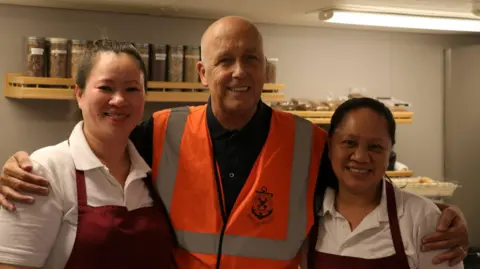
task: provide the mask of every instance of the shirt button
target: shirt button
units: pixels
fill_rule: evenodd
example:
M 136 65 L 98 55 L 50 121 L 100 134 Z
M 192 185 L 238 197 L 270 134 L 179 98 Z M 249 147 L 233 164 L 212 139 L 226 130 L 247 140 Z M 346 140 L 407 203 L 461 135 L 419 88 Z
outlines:
M 235 176 L 235 174 L 233 173 L 229 173 L 229 177 L 232 178 L 236 177 Z

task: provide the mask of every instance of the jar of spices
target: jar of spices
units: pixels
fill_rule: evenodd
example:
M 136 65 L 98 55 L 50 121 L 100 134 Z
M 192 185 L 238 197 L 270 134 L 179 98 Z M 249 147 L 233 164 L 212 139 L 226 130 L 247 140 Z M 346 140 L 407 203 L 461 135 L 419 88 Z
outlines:
M 166 77 L 167 57 L 167 46 L 165 45 L 153 45 L 152 50 L 153 50 L 151 78 L 152 81 L 166 81 Z
M 171 45 L 169 46 L 168 57 L 168 81 L 175 82 L 182 82 L 183 80 L 184 60 L 184 50 L 183 45 Z
M 278 58 L 268 58 L 266 64 L 266 83 L 276 83 L 277 71 Z
M 71 47 L 70 68 L 70 77 L 75 78 L 76 78 L 78 67 L 88 47 L 87 42 L 86 40 L 72 40 L 71 43 Z
M 26 75 L 34 77 L 45 77 L 45 39 L 42 37 L 28 37 L 27 41 L 26 52 Z
M 67 53 L 68 47 L 68 40 L 64 38 L 50 38 L 49 41 L 50 45 L 49 58 L 50 59 L 49 64 L 49 76 L 59 78 L 67 78 L 67 71 L 68 63 L 67 59 L 68 57 Z
M 200 60 L 200 47 L 198 46 L 186 46 L 185 49 L 184 74 L 184 81 L 187 82 L 197 82 L 199 81 L 199 77 L 196 66 L 198 61 Z
M 145 65 L 146 70 L 147 74 L 145 74 L 147 80 L 150 80 L 150 76 L 149 78 L 150 72 L 150 55 L 149 44 L 147 43 L 134 43 L 134 45 L 139 52 L 142 59 Z

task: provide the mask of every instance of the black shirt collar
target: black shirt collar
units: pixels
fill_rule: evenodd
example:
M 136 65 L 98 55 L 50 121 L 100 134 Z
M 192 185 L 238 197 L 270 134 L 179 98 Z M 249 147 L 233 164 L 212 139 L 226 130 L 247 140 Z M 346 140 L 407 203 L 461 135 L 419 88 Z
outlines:
M 239 132 L 243 134 L 255 134 L 255 130 L 268 128 L 270 122 L 272 109 L 260 100 L 258 104 L 256 112 L 247 124 L 240 130 L 229 130 L 224 128 L 217 119 L 214 115 L 211 106 L 211 99 L 209 98 L 207 106 L 207 124 L 209 129 L 210 135 L 212 140 L 220 137 L 227 134 L 231 134 L 235 132 Z

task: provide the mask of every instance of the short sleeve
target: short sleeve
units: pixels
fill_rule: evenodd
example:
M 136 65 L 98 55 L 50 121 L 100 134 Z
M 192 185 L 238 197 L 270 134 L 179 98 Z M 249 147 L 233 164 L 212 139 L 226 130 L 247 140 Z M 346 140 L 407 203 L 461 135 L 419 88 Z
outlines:
M 448 261 L 442 263 L 438 265 L 433 264 L 434 257 L 448 250 L 431 251 L 427 252 L 422 252 L 420 248 L 421 248 L 422 243 L 421 241 L 423 237 L 430 235 L 436 232 L 436 227 L 441 215 L 440 209 L 437 208 L 427 213 L 418 228 L 417 241 L 416 243 L 417 247 L 418 262 L 417 269 L 464 269 L 463 262 L 450 268 Z
M 42 267 L 45 263 L 55 242 L 60 227 L 63 214 L 62 209 L 62 196 L 58 185 L 59 181 L 53 178 L 51 173 L 36 161 L 33 153 L 31 157 L 33 162 L 33 173 L 40 175 L 50 180 L 51 191 L 48 196 L 35 196 L 35 201 L 32 205 L 16 203 L 16 212 L 8 212 L 4 208 L 0 208 L 0 264 L 7 264 L 20 266 L 37 267 Z

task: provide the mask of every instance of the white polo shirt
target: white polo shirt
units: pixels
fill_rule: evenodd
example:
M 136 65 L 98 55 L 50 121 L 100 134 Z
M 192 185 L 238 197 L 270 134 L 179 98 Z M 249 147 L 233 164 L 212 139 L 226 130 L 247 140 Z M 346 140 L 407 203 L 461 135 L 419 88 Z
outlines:
M 385 257 L 393 255 L 395 251 L 389 226 L 385 185 L 384 183 L 381 201 L 378 207 L 365 217 L 352 233 L 348 222 L 335 208 L 335 190 L 327 189 L 323 203 L 323 210 L 320 214 L 321 220 L 316 248 L 317 251 L 331 254 L 371 259 Z M 435 204 L 429 199 L 407 192 L 395 187 L 395 193 L 400 229 L 405 250 L 410 268 L 429 269 L 463 269 L 463 263 L 450 268 L 447 261 L 439 265 L 435 265 L 431 262 L 435 256 L 446 251 L 440 251 L 420 252 L 422 238 L 435 232 L 441 212 Z
M 153 202 L 142 179 L 151 170 L 130 142 L 127 146 L 131 161 L 131 168 L 124 187 L 110 174 L 108 170 L 93 153 L 86 140 L 83 131 L 83 122 L 79 122 L 75 127 L 69 138 L 70 146 L 67 141 L 40 149 L 31 154 L 31 158 L 34 164 L 33 172 L 46 178 L 50 183 L 50 192 L 48 196 L 35 196 L 35 201 L 33 205 L 16 204 L 17 211 L 13 213 L 7 212 L 4 208 L 0 209 L 0 264 L 7 264 L 54 269 L 64 268 L 72 250 L 75 239 L 78 213 L 77 192 L 75 176 L 75 168 L 85 171 L 85 176 L 87 195 L 87 203 L 91 206 L 118 205 L 126 207 L 130 210 L 151 206 Z

